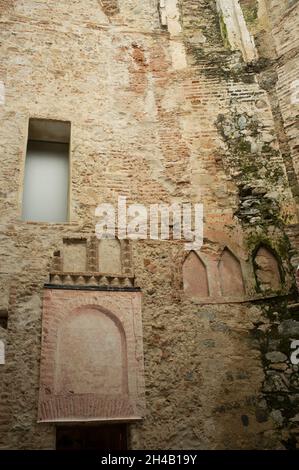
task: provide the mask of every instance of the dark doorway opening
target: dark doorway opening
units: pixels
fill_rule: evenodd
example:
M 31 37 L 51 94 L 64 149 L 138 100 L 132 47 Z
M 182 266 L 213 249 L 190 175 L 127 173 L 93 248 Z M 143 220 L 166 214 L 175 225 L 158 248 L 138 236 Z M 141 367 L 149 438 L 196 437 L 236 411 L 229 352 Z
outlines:
M 58 426 L 56 430 L 56 450 L 127 450 L 127 426 L 124 424 L 104 424 L 106 425 L 86 426 Z

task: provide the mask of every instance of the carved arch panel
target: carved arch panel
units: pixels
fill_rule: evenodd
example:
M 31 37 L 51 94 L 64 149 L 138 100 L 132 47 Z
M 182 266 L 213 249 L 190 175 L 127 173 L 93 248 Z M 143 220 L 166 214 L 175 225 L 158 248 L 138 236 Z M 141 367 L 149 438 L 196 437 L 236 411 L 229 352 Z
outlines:
M 184 290 L 187 295 L 191 297 L 205 298 L 209 296 L 209 287 L 208 276 L 206 267 L 204 263 L 198 255 L 192 250 L 185 259 L 183 265 L 183 274 Z
M 223 297 L 239 297 L 244 296 L 245 292 L 243 276 L 242 271 L 241 264 L 237 257 L 226 247 L 223 251 L 218 265 L 220 285 L 221 289 L 221 293 Z

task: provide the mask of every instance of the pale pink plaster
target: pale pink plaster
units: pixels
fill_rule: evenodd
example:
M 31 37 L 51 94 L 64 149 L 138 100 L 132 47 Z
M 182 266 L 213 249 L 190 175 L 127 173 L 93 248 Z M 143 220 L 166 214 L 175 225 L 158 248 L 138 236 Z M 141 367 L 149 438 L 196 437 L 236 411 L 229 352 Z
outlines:
M 137 292 L 95 292 L 51 289 L 45 291 L 43 311 L 43 321 L 39 405 L 38 420 L 44 422 L 133 420 L 141 419 L 144 413 L 144 379 L 141 308 L 141 294 Z

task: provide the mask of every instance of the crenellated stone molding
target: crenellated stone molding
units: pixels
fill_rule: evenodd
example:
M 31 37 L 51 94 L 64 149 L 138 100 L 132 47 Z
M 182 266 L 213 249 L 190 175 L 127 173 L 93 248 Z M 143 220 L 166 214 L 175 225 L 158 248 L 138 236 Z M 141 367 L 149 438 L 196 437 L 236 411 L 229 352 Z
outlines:
M 130 277 L 123 275 L 115 275 L 91 272 L 89 273 L 73 273 L 51 272 L 50 275 L 49 286 L 80 287 L 87 287 L 112 288 L 127 289 L 138 288 L 135 281 L 135 277 Z

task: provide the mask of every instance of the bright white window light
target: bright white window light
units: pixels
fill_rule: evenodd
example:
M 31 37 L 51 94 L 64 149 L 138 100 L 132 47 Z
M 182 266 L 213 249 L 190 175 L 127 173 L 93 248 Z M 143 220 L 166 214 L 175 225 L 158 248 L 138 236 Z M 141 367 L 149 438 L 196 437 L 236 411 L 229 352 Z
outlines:
M 70 127 L 69 123 L 64 123 L 57 121 L 47 121 L 34 119 L 30 121 L 29 128 L 29 135 L 26 158 L 25 169 L 22 218 L 26 221 L 56 223 L 63 223 L 68 221 L 69 167 L 69 145 Z

